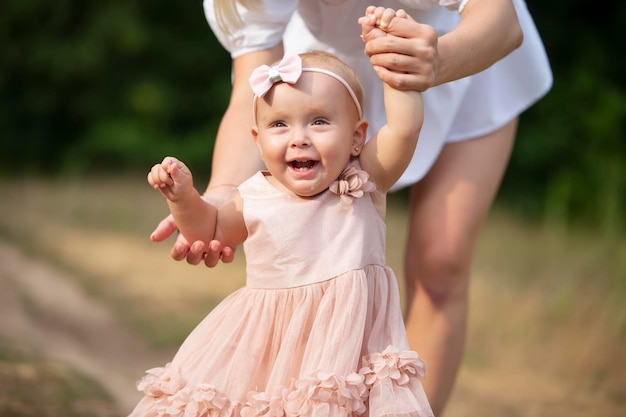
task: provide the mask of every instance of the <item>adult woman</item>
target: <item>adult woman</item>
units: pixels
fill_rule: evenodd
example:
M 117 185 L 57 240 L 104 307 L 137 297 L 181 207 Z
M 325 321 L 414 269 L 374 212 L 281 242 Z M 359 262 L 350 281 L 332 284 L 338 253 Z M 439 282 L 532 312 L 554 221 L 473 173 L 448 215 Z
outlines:
M 465 333 L 469 277 L 473 248 L 480 227 L 491 205 L 508 161 L 517 125 L 517 116 L 549 90 L 552 78 L 543 47 L 523 0 L 426 0 L 380 1 L 385 7 L 405 9 L 414 19 L 400 20 L 383 35 L 374 31 L 364 38 L 366 55 L 354 32 L 361 29 L 355 22 L 363 12 L 362 3 L 352 0 L 265 1 L 247 8 L 228 0 L 204 0 L 205 13 L 214 32 L 233 58 L 233 87 L 230 101 L 219 129 L 215 147 L 211 179 L 205 197 L 218 200 L 261 167 L 261 160 L 250 137 L 252 93 L 246 81 L 255 67 L 278 60 L 284 53 L 320 49 L 335 53 L 355 69 L 363 83 L 368 101 L 365 107 L 372 131 L 377 131 L 384 122 L 383 100 L 377 77 L 367 60 L 378 67 L 383 80 L 396 88 L 424 91 L 425 120 L 413 161 L 394 189 L 411 186 L 410 231 L 406 249 L 407 331 L 411 345 L 429 363 L 425 388 L 435 415 L 439 415 L 451 391 L 462 355 Z M 232 250 L 214 241 L 207 247 L 198 241 L 189 245 L 179 237 L 172 250 L 172 258 L 213 266 L 221 259 L 227 263 L 233 258 Z M 175 231 L 175 224 L 168 217 L 155 230 L 152 240 L 162 240 Z

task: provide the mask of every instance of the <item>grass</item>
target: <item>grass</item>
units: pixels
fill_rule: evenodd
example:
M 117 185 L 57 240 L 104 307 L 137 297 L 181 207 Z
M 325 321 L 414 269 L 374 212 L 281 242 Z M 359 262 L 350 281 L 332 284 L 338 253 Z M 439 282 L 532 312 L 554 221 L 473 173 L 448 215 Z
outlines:
M 589 415 L 617 416 L 626 413 L 626 241 L 623 236 L 602 237 L 589 230 L 554 229 L 523 221 L 496 207 L 487 221 L 477 246 L 472 281 L 467 348 L 457 386 L 448 410 L 447 417 L 465 417 L 479 412 L 484 416 L 575 416 Z M 0 237 L 12 242 L 30 254 L 73 272 L 78 284 L 111 306 L 157 347 L 175 347 L 203 316 L 228 293 L 243 284 L 243 262 L 241 254 L 233 264 L 220 266 L 214 270 L 172 262 L 168 255 L 172 240 L 162 244 L 151 243 L 147 237 L 166 212 L 166 205 L 158 193 L 148 187 L 142 175 L 132 178 L 106 178 L 58 181 L 35 179 L 0 181 Z M 405 209 L 400 199 L 392 199 L 388 219 L 388 260 L 398 276 L 402 277 L 402 255 L 405 236 Z M 12 361 L 22 367 L 24 359 Z

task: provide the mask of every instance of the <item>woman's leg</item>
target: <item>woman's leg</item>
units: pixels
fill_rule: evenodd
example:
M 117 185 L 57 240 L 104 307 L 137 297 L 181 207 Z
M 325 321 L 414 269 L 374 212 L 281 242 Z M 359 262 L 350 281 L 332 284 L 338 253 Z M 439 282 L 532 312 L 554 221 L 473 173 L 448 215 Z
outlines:
M 406 325 L 410 345 L 427 363 L 427 374 L 424 386 L 435 415 L 439 417 L 451 392 L 462 357 L 464 347 L 468 305 L 468 287 L 473 251 L 479 230 L 492 204 L 508 162 L 518 124 L 516 119 L 497 131 L 480 138 L 446 145 L 437 161 L 426 177 L 411 188 L 410 228 L 405 255 L 406 298 L 407 302 Z

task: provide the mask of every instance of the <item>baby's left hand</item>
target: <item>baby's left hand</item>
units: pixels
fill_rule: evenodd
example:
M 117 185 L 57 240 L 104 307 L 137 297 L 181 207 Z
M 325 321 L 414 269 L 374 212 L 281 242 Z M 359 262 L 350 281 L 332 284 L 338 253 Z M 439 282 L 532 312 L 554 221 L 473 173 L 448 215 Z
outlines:
M 159 164 L 155 164 L 152 168 L 147 177 L 149 183 L 153 188 L 158 189 L 169 201 L 175 201 L 181 198 L 188 192 L 193 190 L 193 179 L 191 173 L 185 164 L 173 157 L 167 157 Z
M 359 18 L 358 22 L 362 27 L 362 32 L 361 37 L 364 41 L 366 37 L 369 39 L 381 37 L 386 35 L 386 30 L 389 26 L 393 18 L 398 17 L 398 18 L 413 19 L 402 9 L 396 10 L 379 6 L 368 6 L 365 13 L 365 16 Z

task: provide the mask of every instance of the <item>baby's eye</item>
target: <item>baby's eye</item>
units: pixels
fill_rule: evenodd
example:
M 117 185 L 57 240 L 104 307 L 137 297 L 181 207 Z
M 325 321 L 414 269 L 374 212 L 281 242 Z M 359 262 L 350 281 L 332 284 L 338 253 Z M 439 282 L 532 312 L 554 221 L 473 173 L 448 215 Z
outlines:
M 277 121 L 273 123 L 270 125 L 273 127 L 286 127 L 286 124 L 282 121 Z
M 315 121 L 314 119 L 313 125 L 324 125 L 328 123 L 325 119 L 316 119 Z

